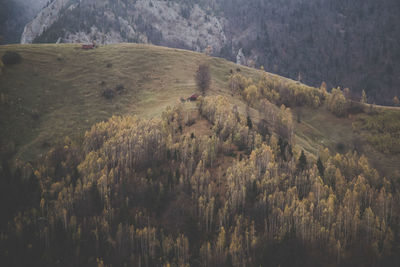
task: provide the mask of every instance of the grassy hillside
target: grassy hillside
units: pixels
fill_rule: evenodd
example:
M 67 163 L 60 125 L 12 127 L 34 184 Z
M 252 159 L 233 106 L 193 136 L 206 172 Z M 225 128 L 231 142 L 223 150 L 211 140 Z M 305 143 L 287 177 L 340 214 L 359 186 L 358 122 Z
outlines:
M 16 152 L 16 158 L 35 162 L 18 164 L 12 168 L 3 153 L 0 168 L 0 233 L 0 261 L 10 266 L 263 266 L 267 263 L 276 266 L 366 266 L 398 266 L 400 242 L 398 177 L 400 117 L 399 109 L 370 106 L 348 100 L 340 89 L 313 88 L 263 71 L 240 67 L 226 61 L 191 52 L 140 45 L 116 45 L 85 51 L 77 45 L 47 45 L 43 46 L 8 46 L 0 49 L 17 51 L 23 57 L 20 64 L 6 66 L 1 78 L 1 136 L 3 152 Z M 194 102 L 180 103 L 180 97 L 187 97 L 195 91 L 194 75 L 200 63 L 209 63 L 213 84 L 207 95 Z
M 79 45 L 32 45 L 0 46 L 0 55 L 9 50 L 18 51 L 23 59 L 21 64 L 7 67 L 0 78 L 1 106 L 1 140 L 5 143 L 14 142 L 19 155 L 25 160 L 30 160 L 48 149 L 49 144 L 67 135 L 72 136 L 80 135 L 95 123 L 107 119 L 113 115 L 136 114 L 145 117 L 159 116 L 166 106 L 176 104 L 181 96 L 186 97 L 196 91 L 194 80 L 194 72 L 200 62 L 207 62 L 211 65 L 212 75 L 212 92 L 225 91 L 230 68 L 234 68 L 233 64 L 221 59 L 212 58 L 193 52 L 152 46 L 120 44 L 120 45 L 103 46 L 95 50 L 86 51 L 81 49 Z M 125 89 L 111 100 L 102 97 L 102 93 L 106 88 L 113 89 L 119 85 L 123 85 Z M 251 74 L 247 69 L 245 74 Z
M 135 114 L 145 118 L 158 117 L 167 106 L 172 106 L 179 102 L 180 97 L 186 97 L 196 91 L 194 76 L 196 69 L 200 63 L 209 63 L 211 71 L 212 83 L 209 95 L 222 94 L 229 98 L 232 103 L 238 105 L 240 112 L 245 114 L 246 106 L 241 96 L 229 89 L 228 80 L 232 69 L 235 73 L 240 67 L 240 73 L 246 77 L 252 77 L 256 82 L 264 72 L 234 64 L 222 59 L 209 57 L 203 54 L 182 50 L 145 45 L 125 44 L 102 46 L 94 50 L 82 50 L 80 45 L 61 44 L 59 45 L 22 45 L 0 46 L 0 55 L 9 50 L 15 51 L 21 54 L 22 60 L 21 64 L 5 67 L 0 78 L 1 105 L 0 110 L 1 143 L 3 150 L 14 150 L 23 161 L 36 159 L 54 144 L 68 136 L 75 138 L 81 138 L 86 130 L 97 122 L 106 120 L 113 115 Z M 385 161 L 384 170 L 395 171 L 399 157 L 395 155 L 385 155 L 369 147 L 365 147 L 366 138 L 358 132 L 353 131 L 352 123 L 356 121 L 358 116 L 347 118 L 337 118 L 322 107 L 317 110 L 304 107 L 292 109 L 295 124 L 296 144 L 307 152 L 317 156 L 322 147 L 326 147 L 341 152 L 354 148 L 355 144 L 361 149 L 369 149 L 370 160 L 377 162 L 376 167 L 382 166 L 381 161 Z M 107 99 L 101 95 L 105 89 L 114 89 L 121 84 L 124 88 L 111 99 Z M 269 79 L 285 84 L 298 85 L 297 82 L 268 73 Z M 253 109 L 247 109 L 255 123 L 259 120 L 259 112 Z M 392 112 L 399 113 L 398 108 Z

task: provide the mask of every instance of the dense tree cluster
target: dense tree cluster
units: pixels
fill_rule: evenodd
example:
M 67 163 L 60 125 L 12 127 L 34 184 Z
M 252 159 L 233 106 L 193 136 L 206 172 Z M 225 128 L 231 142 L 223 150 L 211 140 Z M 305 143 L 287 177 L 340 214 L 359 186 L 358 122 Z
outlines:
M 325 81 L 321 84 L 320 88 L 311 87 L 291 80 L 278 79 L 276 76 L 264 72 L 259 76 L 257 76 L 255 82 L 252 78 L 248 78 L 238 72 L 232 73 L 229 78 L 229 87 L 232 92 L 240 94 L 248 105 L 261 111 L 265 110 L 265 101 L 269 102 L 268 106 L 283 105 L 286 107 L 299 107 L 306 106 L 316 109 L 320 107 L 325 107 L 333 114 L 338 117 L 344 117 L 350 114 L 357 114 L 367 112 L 367 97 L 364 91 L 359 102 L 354 100 L 354 96 L 349 88 L 341 89 L 340 87 L 333 88 L 328 94 Z M 370 112 L 373 108 L 372 104 L 369 107 Z M 271 115 L 268 117 L 276 117 Z
M 400 117 L 398 112 L 390 110 L 386 110 L 384 111 L 378 111 L 374 113 L 368 115 L 364 114 L 358 117 L 357 121 L 353 124 L 355 129 L 359 130 L 365 135 L 368 142 L 374 146 L 378 150 L 384 153 L 396 154 L 400 154 L 400 138 L 399 134 L 400 130 Z
M 1 59 L 3 64 L 8 65 L 12 65 L 19 64 L 21 61 L 21 56 L 18 52 L 12 51 L 6 51 L 2 57 Z
M 265 98 L 269 101 L 275 104 L 289 106 L 310 106 L 316 108 L 324 104 L 325 99 L 327 95 L 325 91 L 312 87 L 307 86 L 290 80 L 279 79 L 273 75 L 264 72 L 256 83 L 251 78 L 247 78 L 241 74 L 236 72 L 231 74 L 229 81 L 230 90 L 241 94 L 250 106 L 257 106 L 257 103 L 260 98 Z
M 81 265 L 190 266 L 243 265 L 258 266 L 268 262 L 275 265 L 322 265 L 328 262 L 351 264 L 387 264 L 395 261 L 399 239 L 398 232 L 398 196 L 390 180 L 381 177 L 370 167 L 366 158 L 355 153 L 331 155 L 328 150 L 322 151 L 317 162 L 305 153 L 292 152 L 290 122 L 285 108 L 280 109 L 266 100 L 262 104 L 269 129 L 267 134 L 259 124 L 250 127 L 247 119 L 224 96 L 201 98 L 198 105 L 199 116 L 208 120 L 209 134 L 197 136 L 188 132 L 191 111 L 182 104 L 167 109 L 159 119 L 147 120 L 134 117 L 115 117 L 95 125 L 85 135 L 83 144 L 74 143 L 68 138 L 60 145 L 50 151 L 37 168 L 27 166 L 17 175 L 36 185 L 37 198 L 32 204 L 22 203 L 25 208 L 2 219 L 1 257 L 10 264 L 21 265 L 27 260 L 43 265 Z M 1 175 L 11 175 L 4 167 Z M 17 257 L 22 253 L 28 257 Z
M 346 107 L 347 107 L 346 103 L 346 99 L 341 89 L 339 88 L 333 88 L 327 100 L 327 106 L 330 111 L 334 114 L 339 117 L 346 115 L 347 113 Z

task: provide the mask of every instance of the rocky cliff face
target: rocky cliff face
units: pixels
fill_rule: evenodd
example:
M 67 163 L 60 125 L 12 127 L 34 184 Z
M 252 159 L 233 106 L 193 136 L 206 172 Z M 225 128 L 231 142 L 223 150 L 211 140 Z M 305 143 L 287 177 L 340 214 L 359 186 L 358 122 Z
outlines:
M 201 51 L 209 45 L 213 47 L 213 51 L 219 52 L 226 42 L 226 37 L 223 30 L 224 21 L 214 16 L 207 15 L 205 11 L 197 5 L 193 5 L 190 9 L 185 9 L 176 2 L 139 0 L 131 2 L 122 1 L 117 4 L 113 1 L 102 1 L 83 0 L 79 2 L 68 0 L 56 0 L 40 12 L 38 16 L 27 25 L 21 38 L 21 43 L 44 42 L 83 42 L 95 41 L 102 44 L 129 42 L 151 43 L 174 47 L 185 48 L 197 51 Z
M 52 26 L 54 22 L 58 19 L 61 11 L 70 1 L 68 0 L 56 0 L 51 2 L 48 6 L 41 10 L 37 16 L 30 22 L 25 26 L 21 39 L 21 43 L 24 44 L 28 43 L 32 43 L 34 39 L 44 33 L 46 29 Z

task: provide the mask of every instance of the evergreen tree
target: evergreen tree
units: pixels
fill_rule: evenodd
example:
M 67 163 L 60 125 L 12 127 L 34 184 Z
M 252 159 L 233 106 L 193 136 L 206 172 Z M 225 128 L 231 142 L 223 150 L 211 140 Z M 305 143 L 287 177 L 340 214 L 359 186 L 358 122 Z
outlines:
M 304 171 L 306 169 L 307 165 L 307 159 L 305 155 L 303 149 L 302 151 L 298 161 L 297 169 L 300 171 Z
M 323 177 L 324 177 L 324 173 L 325 169 L 322 162 L 320 157 L 319 156 L 317 162 L 317 166 L 320 176 Z
M 250 117 L 251 116 L 247 116 L 247 125 L 250 130 L 252 129 L 253 125 L 252 121 Z

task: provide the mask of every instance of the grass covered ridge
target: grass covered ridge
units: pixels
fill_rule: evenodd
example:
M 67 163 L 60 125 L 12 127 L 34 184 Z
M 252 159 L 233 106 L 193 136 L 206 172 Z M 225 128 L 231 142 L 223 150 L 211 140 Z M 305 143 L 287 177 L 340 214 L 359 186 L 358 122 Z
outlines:
M 4 69 L 0 79 L 1 108 L 0 121 L 2 146 L 14 146 L 20 157 L 25 160 L 34 159 L 45 151 L 56 140 L 61 140 L 66 136 L 79 137 L 95 123 L 107 119 L 113 115 L 135 114 L 148 118 L 160 115 L 165 108 L 176 104 L 181 96 L 186 97 L 196 91 L 194 73 L 199 63 L 204 62 L 210 64 L 212 75 L 212 92 L 222 93 L 233 64 L 224 60 L 211 58 L 201 54 L 193 52 L 146 45 L 126 44 L 111 45 L 88 51 L 82 50 L 80 45 L 16 45 L 0 47 L 0 55 L 9 50 L 18 52 L 22 58 L 22 63 Z M 102 97 L 103 90 L 114 89 L 119 85 L 123 85 L 125 89 L 110 100 Z M 244 67 L 244 73 L 251 74 Z
M 23 57 L 20 63 L 6 67 L 1 77 L 1 138 L 3 151 L 17 152 L 17 159 L 37 161 L 9 166 L 10 157 L 1 156 L 0 185 L 4 192 L 0 202 L 1 218 L 0 260 L 11 266 L 31 265 L 48 266 L 90 265 L 199 266 L 261 266 L 268 262 L 275 266 L 293 266 L 328 265 L 363 266 L 373 262 L 378 267 L 400 262 L 399 204 L 398 152 L 382 150 L 369 138 L 389 135 L 392 142 L 398 135 L 398 110 L 371 106 L 347 100 L 339 88 L 328 94 L 325 88 L 313 88 L 285 78 L 193 52 L 151 46 L 121 44 L 85 51 L 77 45 L 11 46 L 1 47 L 1 51 L 14 50 Z M 212 87 L 195 102 L 181 103 L 180 98 L 187 97 L 195 91 L 194 75 L 199 64 L 209 64 Z
M 48 45 L 16 45 L 0 46 L 0 57 L 7 51 L 17 51 L 22 57 L 20 64 L 4 67 L 0 79 L 0 126 L 2 130 L 0 134 L 2 152 L 12 151 L 24 161 L 36 160 L 56 143 L 68 136 L 74 139 L 82 140 L 85 132 L 95 123 L 106 120 L 113 115 L 137 115 L 144 118 L 158 117 L 166 107 L 176 105 L 181 97 L 187 97 L 197 91 L 194 76 L 199 64 L 205 63 L 209 65 L 212 79 L 211 87 L 206 95 L 224 95 L 230 103 L 237 106 L 239 113 L 248 114 L 253 122 L 257 124 L 266 115 L 260 113 L 258 100 L 264 97 L 276 104 L 278 110 L 280 103 L 291 107 L 295 143 L 298 150 L 302 149 L 316 158 L 323 147 L 328 147 L 335 152 L 343 152 L 357 148 L 362 152 L 367 149 L 369 161 L 379 161 L 374 167 L 384 166 L 391 173 L 396 169 L 399 156 L 373 145 L 378 133 L 372 128 L 362 126 L 362 133 L 354 130 L 351 124 L 356 121 L 379 120 L 379 116 L 397 117 L 400 109 L 380 107 L 375 109 L 386 111 L 381 115 L 362 114 L 338 118 L 329 111 L 329 99 L 325 100 L 326 92 L 320 89 L 309 87 L 295 81 L 259 70 L 236 65 L 223 59 L 209 57 L 203 54 L 183 50 L 137 44 L 123 44 L 103 46 L 93 50 L 82 50 L 80 44 L 50 44 Z M 112 91 L 113 96 L 109 99 L 103 96 L 106 90 Z M 391 135 L 392 140 L 396 141 L 397 127 Z M 391 150 L 397 146 L 389 145 Z

